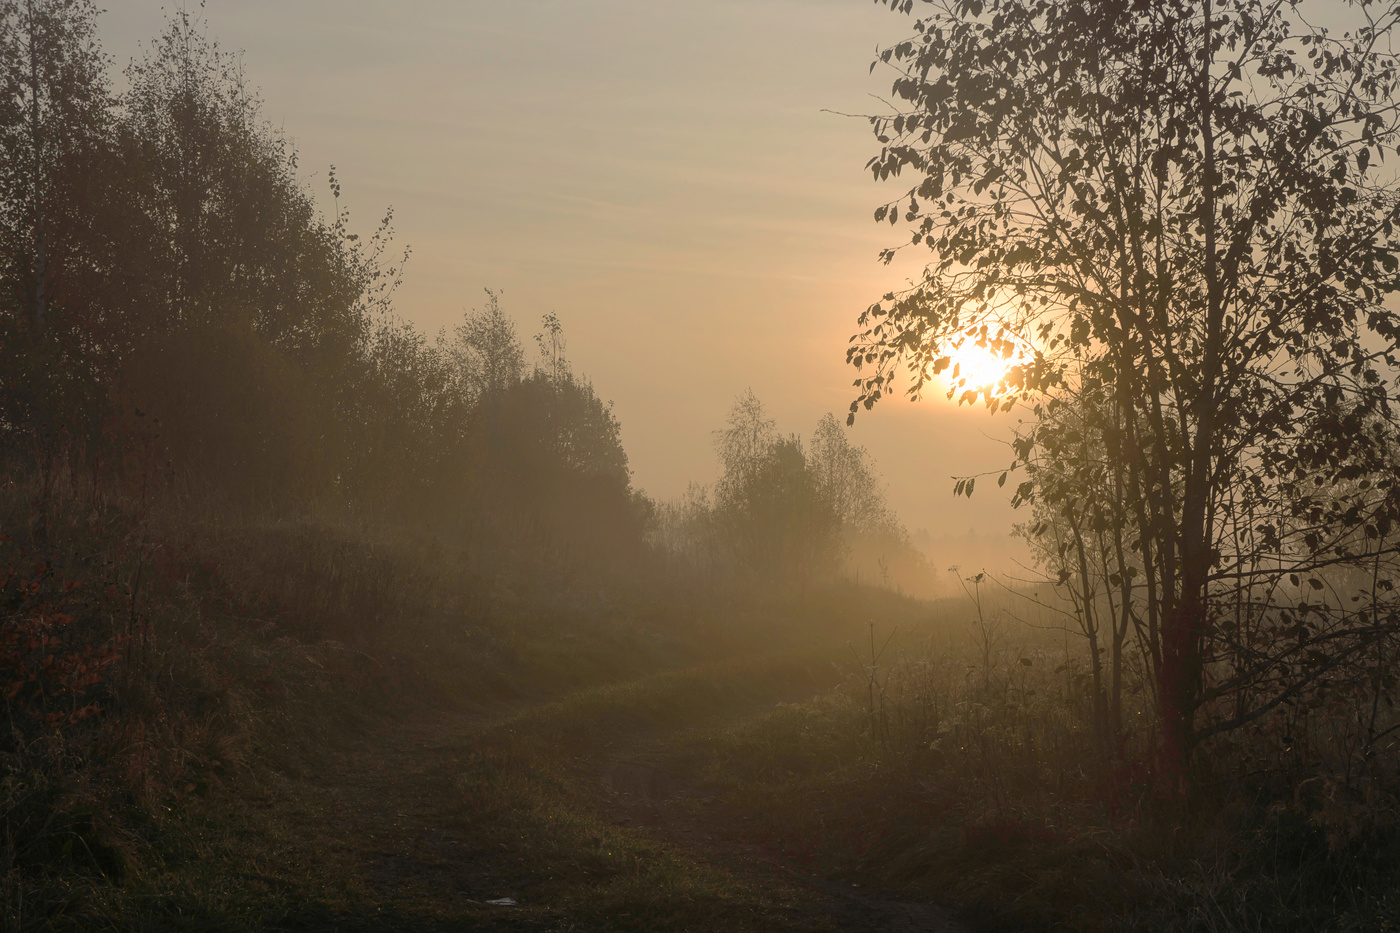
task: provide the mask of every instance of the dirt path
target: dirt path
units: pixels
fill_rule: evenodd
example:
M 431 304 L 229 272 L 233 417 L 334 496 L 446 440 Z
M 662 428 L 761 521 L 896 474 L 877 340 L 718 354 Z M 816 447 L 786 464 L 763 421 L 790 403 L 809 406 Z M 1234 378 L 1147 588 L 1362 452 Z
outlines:
M 819 895 L 827 916 L 845 933 L 968 933 L 967 928 L 936 904 L 901 899 L 876 892 L 862 892 L 858 887 L 826 879 L 794 866 L 772 852 L 736 836 L 720 804 L 693 776 L 677 772 L 662 758 L 632 754 L 603 759 L 596 763 L 602 794 L 599 803 L 609 818 L 622 825 L 634 825 L 700 851 L 725 852 L 763 865 L 789 882 Z
M 306 911 L 293 910 L 269 925 L 276 929 L 425 929 L 575 929 L 547 908 L 492 903 L 531 880 L 529 866 L 486 849 L 457 827 L 450 800 L 445 799 L 442 777 L 471 722 L 460 716 L 437 714 L 379 726 L 351 745 L 328 752 L 302 774 L 287 776 L 273 785 L 252 828 L 269 857 L 263 873 L 279 876 L 297 890 L 292 899 L 311 903 Z
M 286 922 L 284 927 L 353 929 L 358 916 L 370 927 L 367 904 L 383 919 L 382 929 L 589 930 L 614 927 L 607 914 L 580 917 L 577 901 L 557 906 L 518 894 L 548 889 L 549 860 L 530 855 L 540 843 L 478 834 L 464 823 L 455 780 L 486 728 L 481 717 L 437 713 L 377 727 L 361 740 L 330 754 L 324 765 L 285 783 L 271 808 L 283 812 L 281 862 L 289 866 L 315 860 L 314 874 L 342 881 L 322 883 L 325 923 Z M 725 826 L 722 805 L 699 780 L 660 751 L 662 737 L 615 735 L 600 748 L 586 746 L 583 754 L 563 760 L 561 769 L 584 816 L 697 865 L 719 869 L 771 893 L 784 929 L 862 933 L 963 933 L 964 929 L 937 906 L 883 896 L 815 876 L 744 840 L 741 832 Z M 620 924 L 619 929 L 706 929 L 703 919 L 674 925 Z

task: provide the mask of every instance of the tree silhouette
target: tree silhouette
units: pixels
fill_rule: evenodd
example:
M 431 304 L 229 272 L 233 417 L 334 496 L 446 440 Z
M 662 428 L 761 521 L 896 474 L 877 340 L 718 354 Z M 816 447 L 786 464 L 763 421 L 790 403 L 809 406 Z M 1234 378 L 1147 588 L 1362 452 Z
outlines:
M 93 207 L 103 201 L 102 171 L 95 171 L 110 131 L 105 119 L 111 105 L 104 60 L 94 43 L 96 8 L 83 0 L 6 0 L 0 3 L 0 153 L 0 307 L 0 381 L 7 389 L 0 398 L 0 435 L 13 445 L 22 438 L 39 441 L 41 459 L 49 458 L 61 435 L 87 435 L 96 416 L 93 366 L 71 352 L 76 335 L 93 322 L 71 298 L 73 281 L 83 279 L 85 269 L 73 267 L 74 242 L 92 222 Z
M 512 322 L 501 310 L 498 293 L 487 289 L 487 307 L 464 316 L 463 323 L 454 329 L 455 340 L 449 350 L 465 395 L 471 402 L 499 398 L 523 377 L 525 368 L 524 354 Z
M 842 547 L 842 517 L 798 436 L 781 436 L 751 388 L 734 401 L 725 428 L 714 432 L 714 441 L 722 472 L 715 490 L 714 516 L 721 531 L 720 538 L 736 573 L 762 584 L 795 584 L 800 588 L 838 568 Z
M 821 494 L 829 503 L 843 524 L 853 529 L 868 532 L 888 532 L 898 529 L 898 520 L 888 506 L 877 475 L 865 448 L 851 444 L 845 433 L 845 429 L 833 414 L 828 413 L 820 419 L 807 445 L 807 460 Z
M 1394 422 L 1390 393 L 1400 321 L 1383 300 L 1400 285 L 1397 191 L 1381 162 L 1400 140 L 1395 57 L 1385 49 L 1398 9 L 1357 5 L 1364 24 L 1340 37 L 1310 26 L 1295 3 L 1251 0 L 1143 3 L 947 0 L 929 3 L 910 38 L 882 51 L 876 65 L 894 68 L 893 97 L 904 109 L 870 118 L 883 149 L 868 165 L 877 179 L 916 175 L 907 192 L 876 211 L 876 219 L 912 225 L 908 248 L 931 250 L 931 263 L 914 288 L 887 296 L 864 313 L 847 359 L 865 369 L 851 415 L 890 392 L 899 367 L 912 365 L 914 395 L 955 363 L 952 347 L 971 340 L 1014 362 L 992 390 L 955 382 L 949 396 L 1003 410 L 1025 402 L 1030 416 L 1015 445 L 1016 461 L 1066 464 L 1053 475 L 1073 480 L 1088 430 L 1095 433 L 1131 526 L 1118 575 L 1134 577 L 1133 606 L 1160 635 L 1157 693 L 1162 764 L 1178 775 L 1203 737 L 1251 721 L 1374 648 L 1396 620 L 1389 594 L 1389 530 L 1397 511 L 1396 476 L 1366 436 Z M 1015 497 L 1073 511 L 1105 490 L 1080 471 L 1082 481 L 1045 483 L 1046 472 L 1029 474 Z M 1379 582 L 1344 613 L 1324 581 L 1326 568 L 1365 563 Z M 1269 646 L 1230 640 L 1247 608 L 1255 626 L 1273 632 Z M 1056 408 L 1092 396 L 1094 417 L 1057 420 Z M 1301 606 L 1285 607 L 1279 584 L 1304 579 Z M 1249 688 L 1249 696 L 1222 713 L 1222 693 Z M 891 8 L 912 12 L 914 0 L 884 0 Z M 1341 491 L 1364 476 L 1366 490 Z

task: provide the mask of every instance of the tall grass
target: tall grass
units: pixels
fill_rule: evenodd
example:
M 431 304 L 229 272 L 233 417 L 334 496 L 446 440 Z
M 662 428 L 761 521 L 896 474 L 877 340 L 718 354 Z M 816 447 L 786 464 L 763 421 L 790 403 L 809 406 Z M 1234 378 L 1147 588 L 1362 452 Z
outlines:
M 1161 785 L 1154 772 L 1150 698 L 1140 672 L 1128 679 L 1122 740 L 1107 746 L 1096 733 L 1085 644 L 1056 624 L 1054 606 L 1039 593 L 1032 603 L 1007 592 L 982 601 L 943 601 L 912 631 L 874 621 L 849 648 L 846 681 L 814 701 L 787 706 L 716 734 L 707 772 L 752 832 L 774 849 L 835 874 L 959 903 L 967 917 L 989 929 L 1352 930 L 1395 928 L 1400 846 L 1389 762 L 1376 762 L 1368 792 L 1350 791 L 1326 754 L 1298 755 L 1303 727 L 1315 750 L 1345 730 L 1325 707 L 1289 712 L 1289 732 L 1266 726 L 1205 749 L 1187 795 Z
M 151 842 L 191 799 L 239 778 L 250 765 L 297 768 L 305 761 L 305 750 L 367 720 L 367 716 L 442 695 L 409 655 L 383 649 L 415 628 L 406 621 L 434 591 L 408 572 L 402 554 L 354 543 L 315 526 L 196 522 L 167 514 L 68 474 L 37 485 L 12 477 L 0 490 L 0 691 L 4 717 L 0 751 L 0 929 L 26 929 L 64 915 L 74 897 L 146 871 L 155 855 Z

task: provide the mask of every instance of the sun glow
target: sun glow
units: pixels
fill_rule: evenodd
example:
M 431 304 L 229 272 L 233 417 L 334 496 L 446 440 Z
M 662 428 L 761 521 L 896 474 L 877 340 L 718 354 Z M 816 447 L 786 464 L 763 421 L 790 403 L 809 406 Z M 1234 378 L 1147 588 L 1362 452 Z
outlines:
M 986 348 L 973 343 L 967 343 L 953 353 L 954 375 L 964 377 L 969 386 L 982 387 L 998 383 L 1006 373 L 1011 363 Z
M 960 345 L 948 347 L 949 367 L 942 374 L 950 390 L 959 395 L 966 391 L 977 391 L 991 398 L 1001 394 L 998 389 L 1013 367 L 1024 362 L 1023 356 L 1016 353 L 1006 357 L 990 346 L 981 345 L 971 339 L 966 339 Z

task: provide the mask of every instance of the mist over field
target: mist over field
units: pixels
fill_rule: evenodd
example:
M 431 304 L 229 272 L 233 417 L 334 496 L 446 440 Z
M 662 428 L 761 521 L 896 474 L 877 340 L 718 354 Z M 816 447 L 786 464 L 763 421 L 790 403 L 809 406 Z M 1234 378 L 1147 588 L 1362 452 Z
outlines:
M 870 155 L 866 123 L 830 112 L 865 113 L 888 82 L 867 73 L 871 51 L 889 38 L 889 14 L 870 4 L 777 2 L 696 4 L 597 3 L 419 4 L 409 13 L 385 5 L 249 2 L 205 7 L 208 33 L 239 58 L 263 101 L 261 114 L 296 144 L 299 178 L 324 212 L 332 210 L 324 173 L 335 164 L 358 229 L 367 229 L 391 205 L 400 242 L 414 250 L 394 307 L 428 335 L 453 326 L 493 288 L 528 342 L 541 316 L 555 310 L 567 326 L 571 359 L 615 405 L 636 485 L 663 501 L 717 475 L 710 439 L 737 397 L 751 387 L 785 431 L 806 434 L 828 411 L 845 414 L 853 376 L 841 357 L 855 313 L 921 268 L 916 260 L 885 270 L 873 257 L 897 238 L 867 220 L 884 195 L 860 169 Z M 1004 495 L 953 500 L 951 475 L 1002 467 L 1011 425 L 951 405 L 900 405 L 862 419 L 850 437 L 871 452 L 903 523 L 933 533 L 1007 533 L 1016 518 Z M 103 16 L 104 47 L 120 67 L 161 31 L 165 4 L 137 0 L 117 5 Z
M 0 702 L 0 922 L 5 930 L 1385 930 L 1400 925 L 1400 716 L 1396 712 L 1400 561 L 1400 246 L 1399 3 L 978 0 L 426 3 L 127 3 L 105 12 L 89 0 L 0 0 Z

